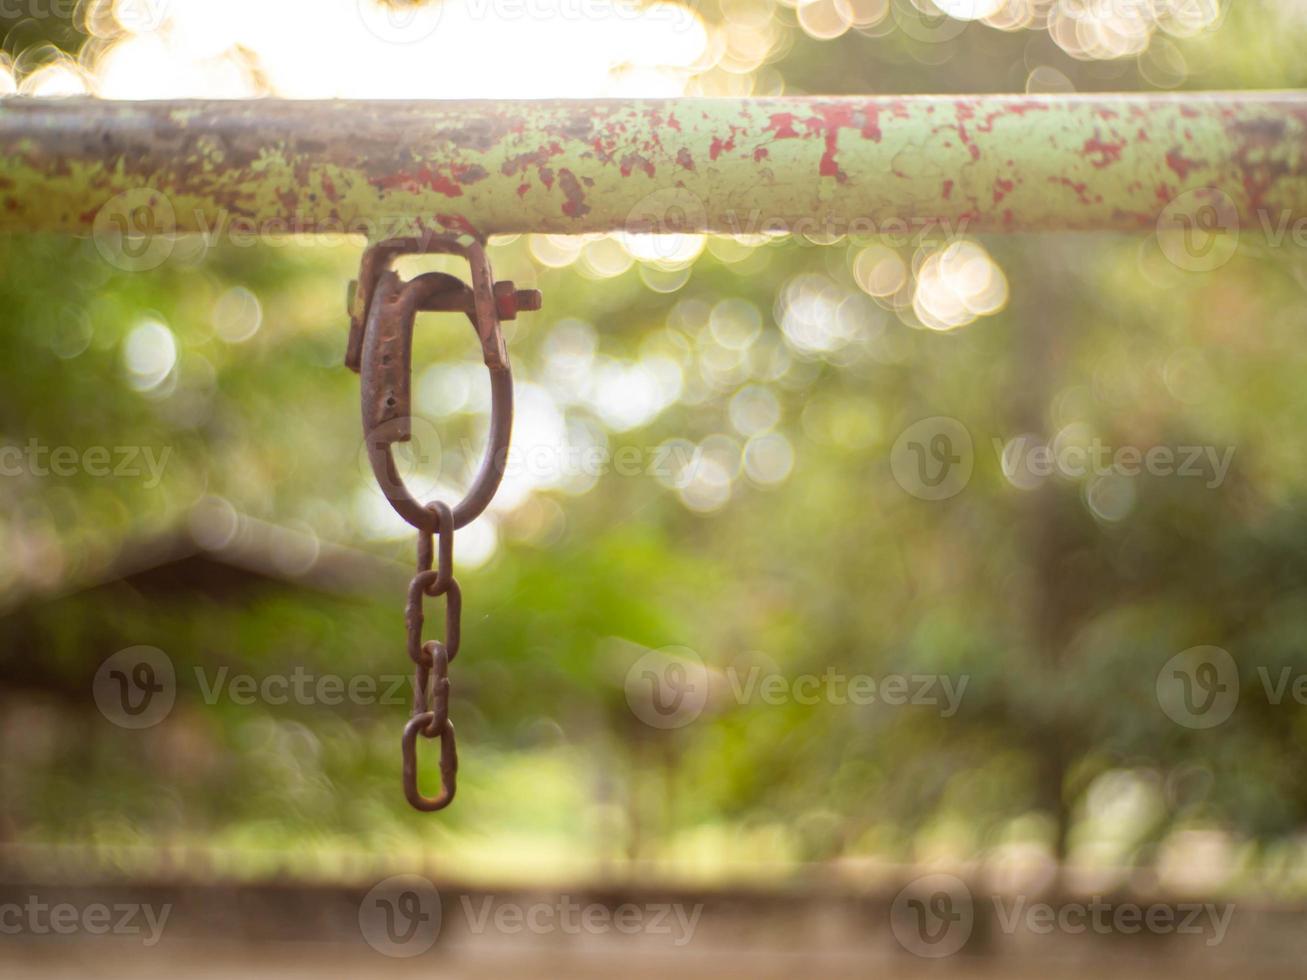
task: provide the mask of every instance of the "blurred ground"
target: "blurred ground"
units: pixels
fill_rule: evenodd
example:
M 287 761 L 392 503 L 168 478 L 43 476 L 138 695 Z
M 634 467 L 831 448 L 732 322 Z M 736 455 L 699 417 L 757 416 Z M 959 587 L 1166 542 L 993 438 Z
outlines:
M 294 884 L 248 886 L 45 886 L 11 883 L 0 885 L 0 928 L 12 933 L 17 907 L 37 896 L 48 906 L 129 908 L 139 904 L 165 911 L 159 936 L 100 936 L 5 935 L 0 944 L 0 976 L 49 977 L 277 976 L 496 977 L 505 976 L 650 977 L 792 976 L 800 972 L 832 977 L 1076 978 L 1109 975 L 1127 980 L 1178 972 L 1192 978 L 1239 976 L 1265 978 L 1297 977 L 1307 945 L 1300 908 L 1231 901 L 1228 931 L 1220 935 L 1105 932 L 1089 927 L 1079 934 L 1006 927 L 1000 905 L 1045 902 L 1058 911 L 1094 900 L 1093 895 L 983 896 L 978 884 L 959 953 L 936 959 L 904 927 L 902 892 L 857 893 L 835 889 L 752 891 L 597 888 L 557 891 L 488 890 L 441 882 L 436 925 L 426 923 L 397 946 L 388 942 L 367 908 L 375 889 Z M 584 928 L 583 922 L 619 922 L 621 908 L 641 910 L 640 929 Z M 673 909 L 667 930 L 651 926 L 648 910 Z M 1143 909 L 1186 908 L 1182 900 L 1141 901 Z M 576 927 L 560 927 L 556 911 L 571 907 Z M 693 927 L 680 935 L 676 916 Z M 522 910 L 521 920 L 503 914 L 504 910 Z M 1107 896 L 1100 900 L 1116 905 L 1127 899 Z
M 738 976 L 770 978 L 813 972 L 829 978 L 860 977 L 955 977 L 970 980 L 1073 980 L 1110 975 L 1119 980 L 1145 980 L 1159 975 L 1156 964 L 1101 963 L 1072 965 L 975 963 L 966 961 L 912 963 L 868 958 L 860 954 L 805 950 L 784 952 L 742 950 L 634 957 L 624 952 L 573 954 L 522 953 L 485 949 L 457 951 L 447 957 L 429 956 L 409 961 L 382 961 L 358 951 L 331 945 L 299 946 L 268 949 L 191 944 L 151 956 L 96 949 L 24 949 L 16 956 L 0 953 L 0 961 L 17 976 L 62 977 L 170 977 L 180 975 L 204 978 L 266 976 L 289 978 L 364 976 L 447 978 L 478 978 L 530 976 L 589 978 L 621 975 L 628 978 L 665 977 L 672 968 L 682 980 Z M 1301 977 L 1301 971 L 1287 967 L 1276 969 L 1239 968 L 1239 976 L 1264 980 Z M 1230 964 L 1208 970 L 1185 969 L 1192 980 L 1230 976 L 1233 968 Z

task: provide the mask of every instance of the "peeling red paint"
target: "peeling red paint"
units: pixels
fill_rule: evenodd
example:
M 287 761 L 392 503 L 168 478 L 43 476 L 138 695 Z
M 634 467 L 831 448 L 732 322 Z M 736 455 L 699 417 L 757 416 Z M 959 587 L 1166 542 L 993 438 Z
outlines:
M 1283 120 L 1266 119 L 1257 121 L 1233 121 L 1226 127 L 1236 142 L 1234 161 L 1241 175 L 1247 208 L 1250 212 L 1264 210 L 1266 194 L 1280 179 L 1290 173 L 1290 163 L 1273 152 L 1274 148 L 1284 140 L 1286 125 Z
M 711 142 L 709 150 L 709 159 L 714 161 L 719 157 L 722 152 L 727 152 L 732 151 L 735 147 L 735 140 L 736 128 L 731 126 L 731 133 L 727 139 L 723 140 L 718 137 L 714 137 Z
M 819 163 L 819 175 L 829 177 L 833 177 L 842 184 L 848 179 L 837 163 L 838 137 L 840 129 L 846 127 L 857 128 L 852 107 L 844 104 L 816 105 L 815 110 L 817 116 L 804 122 L 810 133 L 824 132 L 825 151 Z
M 637 169 L 641 170 L 649 177 L 654 177 L 656 172 L 655 166 L 652 161 L 640 154 L 632 153 L 624 156 L 621 161 L 620 170 L 623 177 L 629 177 Z
M 1088 192 L 1088 185 L 1083 182 L 1074 182 L 1069 178 L 1064 177 L 1049 177 L 1048 181 L 1070 188 L 1075 192 L 1081 203 L 1088 204 L 1093 203 Z
M 500 172 L 506 176 L 512 176 L 517 173 L 522 172 L 529 166 L 541 167 L 552 157 L 563 153 L 563 149 L 556 140 L 536 150 L 515 155 L 510 157 L 501 165 Z
M 1006 104 L 1002 109 L 988 113 L 976 127 L 978 131 L 987 133 L 992 131 L 996 120 L 1007 116 L 1024 117 L 1027 113 L 1037 111 L 1048 111 L 1049 106 L 1033 101 Z
M 955 125 L 961 142 L 966 146 L 973 161 L 979 160 L 981 153 L 980 148 L 973 141 L 967 130 L 966 123 L 975 117 L 975 109 L 971 104 L 965 101 L 959 100 L 955 102 L 956 121 Z
M 839 130 L 846 128 L 857 129 L 863 138 L 877 143 L 882 139 L 881 116 L 886 107 L 877 102 L 869 101 L 858 107 L 848 104 L 833 102 L 819 102 L 812 105 L 812 114 L 801 120 L 806 133 L 802 134 L 796 129 L 796 114 L 787 112 L 771 114 L 765 130 L 773 133 L 773 139 L 788 139 L 822 135 L 826 150 L 818 163 L 819 176 L 833 177 L 842 184 L 849 179 L 837 162 Z M 887 107 L 896 116 L 907 117 L 907 106 L 900 100 L 896 100 Z M 755 160 L 766 157 L 755 153 Z
M 868 102 L 864 109 L 864 122 L 860 132 L 862 136 L 875 142 L 880 142 L 882 138 L 882 132 L 879 124 L 880 116 L 880 105 L 874 102 Z
M 1167 165 L 1182 181 L 1186 179 L 1191 170 L 1201 166 L 1202 162 L 1186 158 L 1176 149 L 1168 152 L 1165 157 Z
M 558 174 L 559 185 L 565 196 L 565 200 L 562 206 L 562 212 L 569 217 L 581 217 L 590 211 L 590 207 L 585 203 L 584 194 L 581 183 L 569 168 L 561 168 Z
M 1091 159 L 1092 165 L 1097 169 L 1102 169 L 1120 161 L 1122 151 L 1127 143 L 1123 140 L 1114 143 L 1103 141 L 1097 136 L 1085 141 L 1082 151 L 1086 156 L 1091 157 L 1097 156 L 1097 159 Z
M 415 194 L 420 193 L 425 189 L 429 189 L 448 197 L 462 196 L 462 187 L 451 178 L 427 166 L 424 166 L 413 172 L 400 171 L 388 176 L 373 178 L 371 182 L 377 188 L 383 190 L 404 190 Z
M 290 213 L 307 232 L 327 224 L 373 228 L 379 216 L 398 217 L 401 229 L 447 230 L 458 224 L 448 210 L 488 234 L 536 229 L 560 233 L 612 230 L 654 183 L 683 187 L 703 205 L 705 227 L 722 227 L 733 193 L 746 175 L 761 207 L 789 222 L 810 215 L 876 214 L 879 220 L 946 219 L 955 225 L 964 210 L 975 217 L 976 230 L 1135 227 L 1184 191 L 1204 185 L 1229 198 L 1242 216 L 1266 206 L 1307 215 L 1307 95 L 1242 93 L 1190 99 L 1186 96 L 882 97 L 572 103 L 470 103 L 346 106 L 311 103 L 153 105 L 41 106 L 19 102 L 0 117 L 0 157 L 22 193 L 0 191 L 0 227 L 84 229 L 105 201 L 128 190 L 151 186 L 186 204 L 181 230 L 196 230 L 196 214 L 282 220 Z M 341 138 L 327 138 L 332 121 Z
M 438 223 L 448 229 L 471 235 L 478 236 L 478 232 L 467 219 L 460 215 L 437 213 L 435 217 Z
M 774 131 L 774 139 L 783 139 L 798 138 L 799 134 L 794 127 L 794 114 L 788 112 L 772 114 L 768 125 L 765 129 Z

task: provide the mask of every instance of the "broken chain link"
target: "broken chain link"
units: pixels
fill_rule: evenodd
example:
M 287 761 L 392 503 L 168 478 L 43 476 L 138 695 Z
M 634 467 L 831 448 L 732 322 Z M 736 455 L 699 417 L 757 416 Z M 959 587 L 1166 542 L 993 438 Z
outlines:
M 396 511 L 418 530 L 417 571 L 410 584 L 405 611 L 408 655 L 415 665 L 413 713 L 401 738 L 402 783 L 406 800 L 419 811 L 432 812 L 447 807 L 455 796 L 458 759 L 453 725 L 449 719 L 450 667 L 460 647 L 462 594 L 453 574 L 453 534 L 481 514 L 498 489 L 506 465 L 513 411 L 512 380 L 500 319 L 514 319 L 518 311 L 540 309 L 541 295 L 535 290 L 516 290 L 511 282 L 496 282 L 481 243 L 469 238 L 428 237 L 421 239 L 397 239 L 373 245 L 364 253 L 358 282 L 350 285 L 351 329 L 345 364 L 361 375 L 361 408 L 369 460 L 382 491 Z M 491 383 L 491 417 L 487 451 L 470 489 L 455 507 L 438 501 L 422 505 L 411 495 L 394 463 L 393 444 L 411 439 L 412 332 L 418 311 L 465 312 L 477 332 Z M 462 255 L 471 269 L 471 285 L 449 274 L 430 272 L 404 282 L 389 266 L 402 254 L 435 253 Z M 441 791 L 436 797 L 425 797 L 418 786 L 417 737 L 440 740 Z M 445 599 L 444 640 L 422 641 L 425 597 Z

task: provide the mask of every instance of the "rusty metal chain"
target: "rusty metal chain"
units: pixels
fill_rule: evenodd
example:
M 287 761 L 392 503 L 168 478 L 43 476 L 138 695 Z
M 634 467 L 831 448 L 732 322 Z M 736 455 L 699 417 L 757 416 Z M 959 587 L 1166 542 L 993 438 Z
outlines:
M 345 364 L 361 375 L 361 405 L 369 461 L 384 494 L 398 513 L 418 530 L 417 571 L 410 584 L 405 611 L 407 652 L 415 668 L 413 712 L 401 738 L 402 782 L 405 797 L 415 809 L 429 813 L 447 807 L 455 797 L 458 760 L 454 729 L 449 717 L 450 666 L 460 651 L 462 592 L 453 575 L 453 535 L 486 508 L 501 482 L 506 464 L 513 410 L 511 371 L 499 321 L 514 318 L 519 310 L 540 309 L 540 294 L 533 290 L 516 290 L 511 282 L 495 282 L 482 244 L 465 238 L 433 237 L 387 241 L 370 247 L 364 255 L 358 282 L 352 285 L 350 299 L 351 329 Z M 393 444 L 411 439 L 410 395 L 413 325 L 417 311 L 465 312 L 477 332 L 491 382 L 490 443 L 471 488 L 455 507 L 438 501 L 422 505 L 410 494 L 394 464 Z M 470 263 L 471 285 L 444 273 L 427 273 L 404 282 L 389 267 L 399 255 L 430 252 L 461 255 Z M 440 740 L 441 791 L 434 797 L 423 796 L 418 784 L 417 739 Z M 443 640 L 422 641 L 425 598 L 445 598 Z
M 405 727 L 402 739 L 402 769 L 405 797 L 414 808 L 426 812 L 442 809 L 452 801 L 456 790 L 457 752 L 453 727 L 449 719 L 450 684 L 448 671 L 459 650 L 461 634 L 461 590 L 452 573 L 453 515 L 447 503 L 435 502 L 427 507 L 436 516 L 439 545 L 439 563 L 433 572 L 432 534 L 419 531 L 417 572 L 410 584 L 405 614 L 408 655 L 415 665 L 413 716 Z M 416 742 L 419 735 L 427 739 L 439 739 L 441 743 L 440 766 L 442 789 L 438 798 L 423 797 L 418 787 Z M 445 597 L 444 640 L 422 642 L 424 597 Z

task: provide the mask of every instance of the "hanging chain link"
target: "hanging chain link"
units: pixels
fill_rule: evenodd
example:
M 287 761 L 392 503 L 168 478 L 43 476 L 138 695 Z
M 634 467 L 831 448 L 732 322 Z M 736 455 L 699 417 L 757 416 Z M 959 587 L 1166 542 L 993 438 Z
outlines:
M 419 532 L 417 572 L 410 584 L 406 609 L 407 645 L 408 655 L 415 665 L 413 716 L 405 727 L 402 739 L 402 764 L 404 792 L 409 803 L 418 810 L 430 812 L 444 808 L 452 801 L 456 790 L 457 752 L 453 726 L 449 719 L 449 667 L 457 655 L 460 643 L 462 597 L 460 588 L 452 573 L 453 515 L 447 504 L 436 502 L 427 506 L 436 515 L 439 546 L 439 562 L 433 571 L 432 533 Z M 441 740 L 440 769 L 443 784 L 441 794 L 435 798 L 424 797 L 418 788 L 416 742 L 419 737 Z M 425 597 L 445 598 L 444 641 L 422 641 Z
M 502 479 L 507 458 L 513 410 L 512 379 L 499 321 L 514 318 L 519 310 L 540 309 L 540 294 L 533 290 L 516 290 L 511 282 L 496 282 L 481 243 L 466 238 L 432 237 L 394 240 L 371 246 L 363 257 L 359 281 L 350 286 L 351 329 L 345 364 L 360 374 L 362 414 L 370 463 L 380 487 L 397 512 L 418 530 L 417 571 L 410 584 L 405 611 L 408 656 L 415 666 L 413 712 L 401 738 L 402 780 L 405 797 L 413 807 L 426 813 L 446 808 L 455 796 L 458 761 L 454 729 L 449 717 L 450 669 L 460 647 L 462 594 L 453 574 L 453 532 L 476 518 L 490 502 Z M 412 497 L 394 463 L 393 444 L 411 439 L 410 399 L 412 332 L 417 311 L 465 312 L 479 336 L 491 383 L 491 417 L 488 449 L 471 487 L 455 507 L 438 501 L 422 505 Z M 403 282 L 389 267 L 398 255 L 430 252 L 463 255 L 472 271 L 470 285 L 448 274 L 431 272 Z M 441 793 L 434 797 L 423 796 L 418 784 L 417 738 L 440 740 Z M 422 641 L 425 599 L 444 597 L 443 640 Z

